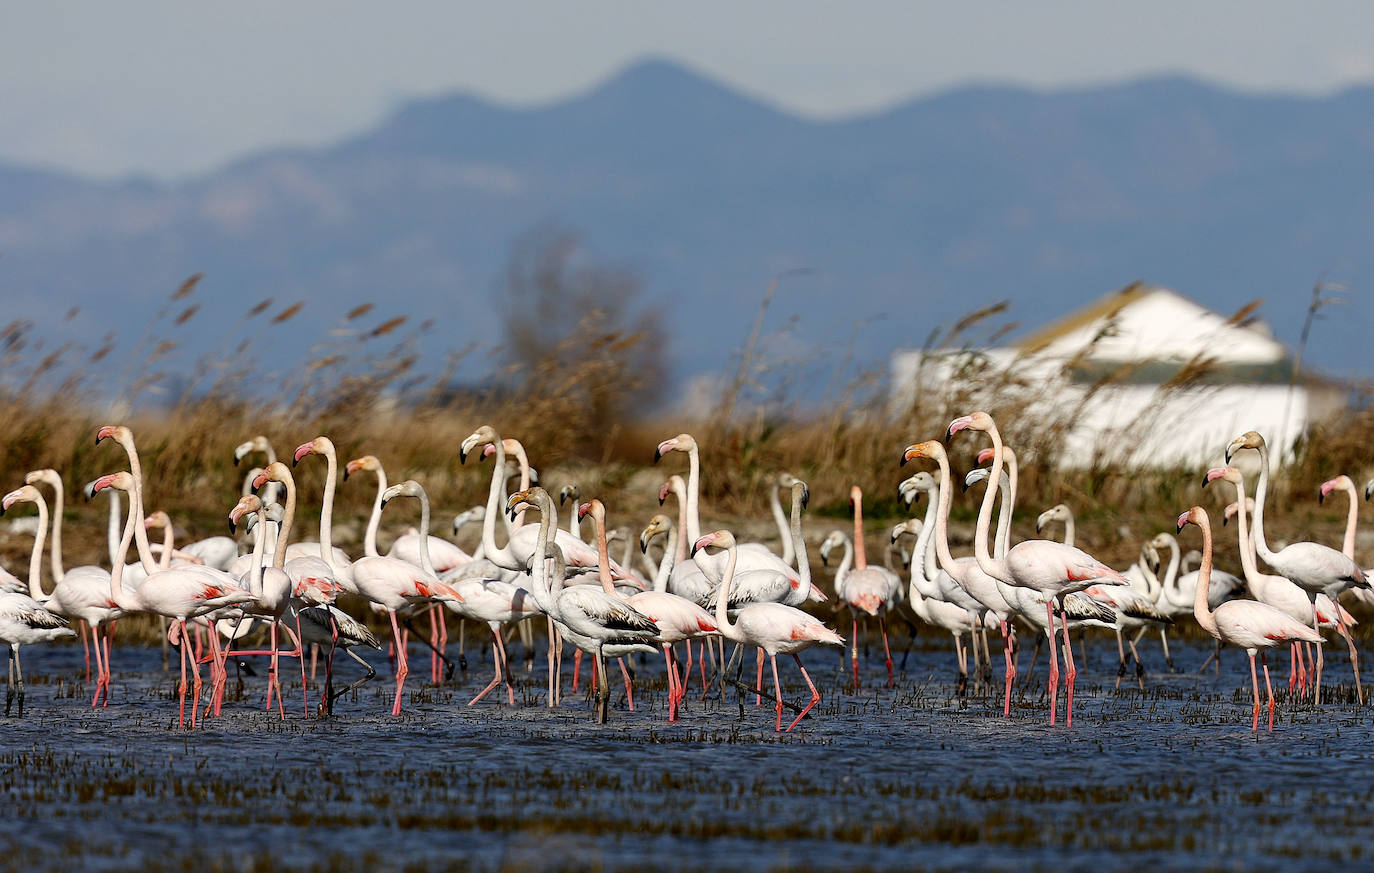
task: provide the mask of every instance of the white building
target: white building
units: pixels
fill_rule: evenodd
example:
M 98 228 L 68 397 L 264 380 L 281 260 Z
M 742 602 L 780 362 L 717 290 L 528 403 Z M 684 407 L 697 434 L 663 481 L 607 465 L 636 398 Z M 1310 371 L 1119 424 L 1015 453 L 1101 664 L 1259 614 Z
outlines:
M 1345 405 L 1345 390 L 1328 380 L 1307 375 L 1290 391 L 1292 356 L 1248 310 L 1227 318 L 1168 289 L 1135 284 L 1055 321 L 1011 347 L 897 352 L 892 358 L 892 400 L 895 411 L 970 411 L 976 407 L 1013 418 L 1003 426 L 1008 433 L 1054 435 L 1055 458 L 1061 466 L 1084 468 L 1098 463 L 1139 467 L 1220 465 L 1227 441 L 1246 430 L 1259 430 L 1273 446 L 1291 447 L 1310 422 L 1336 413 Z

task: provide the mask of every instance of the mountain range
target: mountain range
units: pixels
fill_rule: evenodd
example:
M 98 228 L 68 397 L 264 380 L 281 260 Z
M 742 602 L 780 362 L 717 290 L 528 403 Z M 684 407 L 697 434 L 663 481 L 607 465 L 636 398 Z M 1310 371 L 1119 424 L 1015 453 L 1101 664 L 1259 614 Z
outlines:
M 936 330 L 989 303 L 1010 299 L 1009 319 L 1027 330 L 1137 279 L 1167 286 L 1225 313 L 1258 298 L 1279 339 L 1296 343 L 1313 284 L 1320 276 L 1348 287 L 1346 302 L 1315 325 L 1308 360 L 1339 376 L 1374 372 L 1369 288 L 1374 279 L 1374 87 L 1355 87 L 1323 98 L 1249 94 L 1175 77 L 1051 92 L 996 86 L 964 87 L 859 117 L 824 121 L 795 117 L 675 64 L 651 60 L 631 66 L 583 95 L 535 108 L 509 108 L 464 93 L 406 103 L 369 131 L 326 147 L 269 149 L 195 178 L 166 183 L 136 178 L 104 182 L 46 169 L 0 164 L 0 287 L 12 318 L 30 319 L 55 337 L 95 348 L 108 331 L 134 337 L 186 276 L 203 271 L 197 315 L 184 326 L 192 347 L 210 347 L 260 299 L 307 303 L 293 322 L 273 328 L 276 364 L 288 367 L 356 305 L 375 301 L 377 321 L 400 313 L 436 321 L 423 346 L 436 368 L 440 350 L 499 343 L 503 280 L 514 242 L 541 226 L 575 230 L 590 257 L 631 268 L 643 281 L 644 304 L 662 310 L 677 390 L 692 379 L 731 369 L 771 278 L 785 273 L 764 324 L 767 354 L 799 373 L 794 385 L 817 397 L 835 376 L 883 366 L 893 348 L 919 346 Z

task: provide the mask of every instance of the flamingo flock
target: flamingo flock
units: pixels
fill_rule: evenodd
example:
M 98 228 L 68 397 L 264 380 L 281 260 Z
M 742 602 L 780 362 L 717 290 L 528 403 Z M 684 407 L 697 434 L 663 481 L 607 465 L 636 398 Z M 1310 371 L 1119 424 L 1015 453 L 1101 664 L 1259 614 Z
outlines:
M 100 427 L 94 440 L 120 446 L 128 467 L 100 476 L 82 489 L 88 499 L 109 494 L 108 566 L 62 566 L 64 481 L 55 469 L 35 470 L 0 501 L 3 513 L 31 503 L 38 516 L 26 578 L 0 571 L 0 639 L 11 648 L 5 714 L 26 704 L 19 649 L 78 634 L 95 667 L 92 707 L 110 706 L 115 632 L 120 618 L 137 613 L 158 617 L 179 657 L 178 726 L 194 728 L 221 713 L 230 662 L 257 655 L 269 659 L 263 709 L 287 718 L 280 677 L 281 659 L 298 661 L 305 716 L 328 716 L 340 698 L 377 674 L 365 651 L 384 648 L 352 605 L 365 605 L 388 630 L 392 717 L 404 712 L 412 642 L 429 648 L 431 684 L 450 680 L 448 614 L 459 623 L 458 663 L 466 670 L 465 623 L 481 622 L 491 631 L 492 678 L 467 704 L 517 706 L 508 644 L 518 633 L 529 665 L 536 618 L 548 637 L 547 707 L 563 705 L 563 650 L 572 645 L 574 692 L 583 655 L 591 658 L 595 718 L 609 719 L 612 661 L 624 682 L 626 707 L 635 709 L 631 656 L 663 656 L 669 722 L 679 720 L 697 664 L 699 695 L 725 697 L 726 685 L 773 707 L 775 731 L 793 731 L 824 698 L 799 654 L 815 646 L 848 647 L 848 666 L 836 679 L 860 689 L 860 622 L 877 622 L 889 686 L 897 682 L 887 628 L 891 619 L 915 620 L 953 636 L 961 695 L 972 677 L 982 684 L 993 677 L 989 630 L 1002 637 L 1003 715 L 1010 718 L 1022 629 L 1048 648 L 1048 720 L 1057 724 L 1062 680 L 1064 726 L 1073 726 L 1077 669 L 1071 632 L 1100 627 L 1117 636 L 1118 688 L 1134 660 L 1136 683 L 1145 687 L 1138 642 L 1156 629 L 1171 669 L 1167 629 L 1188 614 L 1219 643 L 1242 647 L 1250 660 L 1253 731 L 1260 729 L 1262 666 L 1271 731 L 1277 707 L 1265 652 L 1287 648 L 1290 693 L 1320 705 L 1326 632 L 1346 639 L 1360 703 L 1363 695 L 1350 614 L 1339 603 L 1343 594 L 1372 603 L 1369 579 L 1353 558 L 1358 492 L 1345 475 L 1321 484 L 1319 496 L 1344 493 L 1350 501 L 1343 547 L 1296 541 L 1272 551 L 1264 529 L 1270 470 L 1267 444 L 1252 430 L 1224 446 L 1225 465 L 1205 471 L 1203 487 L 1222 480 L 1234 487 L 1236 501 L 1222 515 L 1237 522 L 1241 576 L 1215 569 L 1212 518 L 1196 505 L 1141 545 L 1137 562 L 1120 571 L 1075 545 L 1074 512 L 1062 503 L 1040 514 L 1035 530 L 1063 523 L 1065 539 L 1012 539 L 1018 480 L 1017 456 L 985 411 L 952 420 L 942 435 L 904 448 L 899 463 L 930 462 L 897 488 L 905 504 L 928 498 L 923 515 L 892 527 L 883 563 L 869 563 L 860 484 L 849 489 L 853 531 L 834 530 L 819 545 L 823 563 L 841 551 L 831 597 L 816 584 L 803 527 L 811 489 L 785 472 L 773 480 L 768 499 L 781 544 L 780 554 L 726 529 L 702 532 L 701 446 L 683 433 L 656 445 L 654 463 L 678 453 L 687 455 L 686 476 L 670 472 L 658 492 L 660 506 L 674 498 L 677 512 L 655 515 L 635 538 L 610 527 L 614 510 L 570 483 L 554 498 L 540 486 L 523 445 L 484 424 L 461 442 L 458 457 L 494 460 L 485 504 L 458 514 L 453 531 L 480 521 L 480 544 L 470 553 L 430 531 L 432 510 L 426 490 L 414 479 L 390 485 L 380 459 L 368 454 L 342 464 L 329 437 L 309 439 L 280 461 L 267 437 L 255 436 L 235 448 L 233 462 L 262 454 L 226 514 L 231 531 L 252 537 L 246 550 L 230 535 L 176 544 L 173 522 L 149 500 L 133 432 L 121 425 Z M 983 483 L 971 553 L 955 557 L 948 524 L 954 497 L 952 458 L 964 433 L 982 435 L 963 489 Z M 360 555 L 334 545 L 334 502 L 341 478 L 374 473 L 377 487 Z M 291 470 L 314 455 L 325 461 L 319 530 L 314 540 L 292 540 L 301 494 Z M 381 554 L 376 543 L 388 505 L 419 505 L 419 525 Z M 789 704 L 776 658 L 790 654 L 809 695 L 802 705 Z M 334 658 L 342 649 L 366 674 L 340 691 L 333 688 Z M 1201 561 L 1194 572 L 1182 567 L 1180 536 L 1191 525 L 1201 532 Z M 1257 455 L 1260 472 L 1253 497 L 1231 459 L 1244 451 Z M 851 614 L 848 640 L 813 611 L 826 602 Z M 326 676 L 314 708 L 309 697 L 316 657 L 324 656 Z M 746 650 L 755 649 L 753 684 L 741 678 Z M 53 589 L 44 591 L 43 562 L 49 542 Z M 258 626 L 265 628 L 265 649 L 244 644 Z M 626 544 L 618 561 L 609 552 L 617 536 Z M 765 688 L 764 660 L 772 671 L 771 695 Z M 413 625 L 428 616 L 428 635 Z M 567 527 L 557 518 L 567 503 Z

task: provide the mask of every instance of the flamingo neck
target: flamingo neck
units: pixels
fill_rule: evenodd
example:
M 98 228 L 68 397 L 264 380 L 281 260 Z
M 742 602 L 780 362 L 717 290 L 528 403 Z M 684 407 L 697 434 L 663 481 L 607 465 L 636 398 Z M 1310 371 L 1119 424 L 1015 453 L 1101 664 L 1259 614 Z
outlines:
M 107 526 L 107 545 L 112 568 L 116 562 L 122 530 L 121 526 L 123 516 L 120 492 L 116 489 L 108 489 L 109 499 L 109 508 Z
M 365 532 L 364 545 L 364 552 L 366 556 L 373 557 L 379 556 L 377 545 L 377 535 L 379 528 L 382 511 L 382 497 L 388 486 L 387 478 L 383 467 L 379 463 L 377 469 L 377 490 L 371 515 Z
M 598 561 L 598 577 L 604 592 L 608 595 L 617 599 L 622 599 L 614 587 L 611 571 L 608 547 L 607 531 L 604 516 L 599 513 L 594 513 L 596 542 Z
M 854 496 L 854 513 L 853 517 L 854 529 L 854 566 L 856 570 L 863 570 L 867 568 L 866 552 L 864 538 L 864 531 L 862 517 L 862 501 L 861 494 L 856 492 Z
M 121 443 L 127 453 L 134 482 L 134 492 L 131 498 L 131 512 L 136 515 L 134 538 L 140 561 L 148 575 L 159 570 L 157 561 L 153 557 L 145 528 L 144 485 L 140 459 L 134 443 L 131 438 L 128 443 Z
M 256 598 L 261 598 L 263 593 L 263 565 L 262 558 L 267 536 L 267 516 L 265 506 L 258 514 L 258 523 L 254 533 L 254 543 L 250 565 L 249 590 Z
M 163 544 L 163 551 L 160 557 L 158 565 L 160 570 L 164 570 L 170 567 L 174 551 L 175 534 L 173 526 L 169 519 L 168 522 L 164 527 Z
M 40 493 L 35 501 L 38 512 L 38 523 L 35 533 L 35 538 L 30 558 L 28 584 L 31 598 L 41 603 L 46 601 L 49 597 L 42 591 L 41 568 L 42 560 L 49 519 L 49 514 L 46 502 Z
M 919 576 L 926 580 L 933 579 L 938 571 L 937 558 L 935 552 L 936 533 L 938 525 L 937 519 L 939 495 L 938 485 L 935 492 L 929 494 L 921 531 L 917 538 L 911 560 L 911 574 L 913 581 Z
M 853 550 L 852 543 L 848 537 L 844 537 L 842 541 L 843 553 L 840 561 L 836 568 L 834 579 L 835 592 L 838 600 L 845 601 L 844 590 L 844 584 L 853 562 Z
M 806 593 L 809 598 L 812 587 L 811 574 L 808 556 L 802 532 L 802 513 L 801 500 L 794 494 L 791 508 L 790 529 L 790 536 L 783 542 L 792 544 L 792 555 L 795 559 L 800 581 L 800 590 Z
M 716 610 L 717 627 L 723 636 L 735 640 L 742 640 L 743 636 L 738 631 L 735 625 L 730 622 L 728 612 L 728 604 L 730 588 L 732 583 L 737 561 L 737 546 L 732 545 L 727 548 L 727 558 L 719 590 L 717 595 Z
M 332 513 L 337 481 L 337 456 L 331 441 L 324 453 L 327 464 L 327 470 L 320 519 L 319 537 L 321 557 L 336 575 L 339 569 L 335 564 L 332 548 Z
M 1258 449 L 1261 461 L 1259 478 L 1255 500 L 1254 529 L 1254 541 L 1257 554 L 1272 564 L 1274 553 L 1269 549 L 1265 535 L 1263 523 L 1264 511 L 1270 472 L 1267 445 L 1262 442 Z
M 1198 574 L 1193 607 L 1195 618 L 1200 626 L 1211 635 L 1217 636 L 1218 628 L 1214 615 L 1210 608 L 1208 602 L 1213 553 L 1212 536 L 1209 521 L 1204 514 L 1200 527 L 1203 539 L 1203 552 Z
M 788 518 L 783 509 L 778 495 L 779 489 L 775 484 L 770 490 L 769 494 L 770 510 L 779 533 L 781 544 L 783 562 L 792 565 L 795 558 L 795 550 L 789 530 Z
M 667 539 L 663 555 L 653 580 L 652 589 L 657 592 L 666 592 L 669 578 L 677 560 L 677 550 L 680 539 L 677 527 L 670 527 L 667 533 Z
M 1263 582 L 1260 577 L 1256 558 L 1253 531 L 1249 529 L 1248 520 L 1245 504 L 1246 499 L 1243 481 L 1236 483 L 1237 499 L 1237 529 L 1242 569 L 1247 584 L 1253 587 L 1258 584 L 1263 588 Z
M 515 456 L 520 468 L 520 491 L 527 491 L 530 486 L 530 467 L 527 455 L 522 444 L 517 440 L 509 440 L 512 452 Z M 510 523 L 509 532 L 520 529 L 525 523 L 525 508 L 521 507 L 514 520 Z
M 117 546 L 113 559 L 111 577 L 111 599 L 122 609 L 129 611 L 142 611 L 142 605 L 135 591 L 125 592 L 122 583 L 122 577 L 131 545 L 135 538 L 135 527 L 143 524 L 136 511 L 136 498 L 131 496 L 127 515 L 121 539 Z
M 54 491 L 54 498 L 52 506 L 52 529 L 51 552 L 52 576 L 55 584 L 61 582 L 65 575 L 62 552 L 62 532 L 64 508 L 64 489 L 60 474 L 53 483 Z
M 687 517 L 688 539 L 694 543 L 701 539 L 701 528 L 699 514 L 700 471 L 700 458 L 698 445 L 694 441 L 689 451 L 689 473 L 687 485 Z
M 557 600 L 562 591 L 567 566 L 561 548 L 553 548 L 553 557 L 549 557 L 550 541 L 557 526 L 556 507 L 551 497 L 546 494 L 536 494 L 536 504 L 540 511 L 540 521 L 536 539 L 535 561 L 533 565 L 534 583 L 537 589 L 542 589 L 542 594 L 546 599 L 546 612 L 557 619 L 560 613 Z M 553 572 L 549 573 L 550 562 L 553 566 Z
M 1007 490 L 1003 496 L 1007 504 L 1007 524 L 1004 530 L 999 524 L 997 554 L 999 560 L 1005 557 L 1010 548 L 1011 525 L 1014 520 L 1014 513 L 1018 497 L 1019 479 L 1019 467 L 1017 458 L 1014 452 L 1004 446 L 1003 448 L 1006 470 Z
M 986 430 L 993 444 L 993 453 L 989 477 L 980 507 L 975 535 L 974 546 L 976 563 L 982 571 L 992 577 L 1007 582 L 1011 581 L 993 559 L 989 551 L 989 531 L 993 504 L 997 497 L 997 489 L 1002 478 L 1002 466 L 1004 458 L 1004 451 L 1000 435 L 994 424 Z M 945 482 L 946 489 L 950 491 L 950 482 Z
M 675 555 L 675 563 L 686 562 L 688 555 L 687 546 L 690 534 L 688 524 L 688 514 L 685 494 L 683 489 L 675 484 L 673 488 L 673 492 L 678 503 L 677 548 Z
M 1151 567 L 1147 557 L 1147 547 L 1143 545 L 1136 564 L 1139 569 L 1145 585 L 1145 596 L 1152 601 L 1158 601 L 1159 597 L 1162 592 L 1160 582 L 1157 575 Z
M 1355 560 L 1355 541 L 1358 517 L 1358 495 L 1352 483 L 1341 488 L 1349 498 L 1347 521 L 1342 548 L 1342 552 L 1345 556 L 1353 561 Z M 54 546 L 55 561 L 59 551 L 55 541 Z M 57 576 L 57 568 L 55 567 L 53 576 Z M 57 522 L 55 526 L 55 531 L 60 529 Z
M 421 508 L 421 519 L 419 535 L 420 556 L 422 569 L 428 576 L 437 579 L 438 577 L 433 564 L 429 545 L 430 537 L 428 533 L 431 519 L 430 506 L 426 492 L 422 488 L 417 494 Z
M 1067 518 L 1064 523 L 1065 527 L 1065 535 L 1064 544 L 1071 547 L 1075 545 L 1075 520 L 1071 510 Z
M 500 507 L 501 495 L 504 489 L 505 469 L 505 451 L 502 440 L 498 436 L 494 443 L 494 467 L 482 529 L 482 545 L 485 557 L 503 569 L 516 570 L 524 569 L 515 562 L 508 548 L 504 549 L 497 547 L 495 537 L 495 524 L 497 515 L 504 517 Z
M 1009 541 L 1011 520 L 1011 494 L 1010 475 L 1001 479 L 998 484 L 999 499 L 998 524 L 993 547 L 995 559 L 1001 560 L 1005 555 Z
M 282 483 L 285 487 L 286 499 L 281 524 L 278 531 L 276 548 L 273 557 L 273 567 L 280 570 L 284 569 L 286 558 L 287 547 L 297 505 L 297 496 L 293 477 L 289 477 Z
M 932 502 L 938 502 L 934 540 L 939 566 L 947 572 L 951 572 L 955 562 L 949 547 L 948 536 L 948 517 L 952 501 L 952 488 L 950 484 L 950 469 L 947 457 L 941 453 L 937 458 L 940 477 L 935 493 L 932 497 Z M 930 579 L 934 579 L 933 570 L 926 575 Z M 993 483 L 989 479 L 989 487 Z

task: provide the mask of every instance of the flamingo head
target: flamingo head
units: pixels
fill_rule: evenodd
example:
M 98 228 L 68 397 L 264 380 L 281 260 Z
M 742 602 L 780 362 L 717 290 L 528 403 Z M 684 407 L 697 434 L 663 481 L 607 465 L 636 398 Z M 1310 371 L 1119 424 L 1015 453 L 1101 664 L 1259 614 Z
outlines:
M 240 519 L 245 515 L 259 512 L 264 504 L 256 494 L 250 494 L 241 498 L 229 514 L 229 528 L 231 535 L 235 532 Z
M 786 471 L 778 473 L 775 486 L 781 489 L 786 489 L 791 487 L 795 481 L 797 481 L 796 477 Z
M 277 461 L 270 464 L 255 476 L 251 484 L 254 490 L 260 489 L 269 481 L 281 482 L 286 483 L 291 477 L 290 471 L 283 462 Z
M 301 459 L 311 454 L 330 454 L 333 449 L 332 442 L 326 437 L 320 436 L 298 446 L 293 453 L 293 466 L 297 465 Z
M 396 484 L 390 487 L 383 493 L 381 502 L 383 507 L 391 500 L 397 497 L 410 497 L 426 499 L 424 488 L 415 480 L 411 479 Z
M 43 500 L 37 488 L 31 485 L 25 485 L 6 494 L 0 502 L 0 515 L 10 509 L 16 502 L 29 502 L 38 503 Z
M 346 482 L 350 475 L 362 471 L 376 471 L 381 469 L 380 461 L 374 456 L 370 455 L 366 455 L 347 462 L 344 467 L 343 477 Z
M 653 517 L 648 525 L 641 533 L 639 539 L 642 553 L 646 554 L 650 543 L 655 537 L 666 534 L 672 529 L 672 522 L 666 515 L 658 514 Z
M 665 482 L 659 487 L 658 497 L 659 505 L 663 506 L 671 490 L 669 482 Z
M 571 500 L 576 504 L 579 500 L 581 495 L 580 487 L 576 484 L 569 484 L 562 487 L 559 493 L 559 506 L 564 505 L 566 501 Z
M 991 447 L 985 447 L 979 451 L 976 457 L 976 464 L 981 465 L 987 463 L 993 458 L 995 450 Z
M 500 437 L 490 425 L 483 425 L 462 441 L 460 448 L 460 463 L 465 463 L 467 455 L 475 448 L 480 445 L 494 444 L 500 441 Z
M 453 523 L 453 530 L 456 535 L 463 526 L 471 522 L 479 522 L 485 518 L 485 507 L 478 505 L 455 516 Z
M 835 530 L 830 533 L 820 545 L 819 552 L 823 565 L 828 565 L 828 560 L 831 553 L 836 549 L 841 547 L 847 540 L 846 536 L 843 531 Z
M 853 485 L 850 490 L 849 499 L 849 503 L 850 507 L 862 506 L 862 489 L 857 485 Z
M 798 503 L 801 509 L 805 510 L 809 503 L 809 486 L 801 480 L 788 476 L 792 480 L 790 485 L 793 501 Z
M 134 491 L 135 484 L 132 474 L 126 471 L 121 471 L 116 473 L 102 476 L 91 482 L 85 487 L 84 492 L 88 500 L 107 488 L 114 488 L 128 492 Z
M 736 545 L 735 537 L 728 530 L 717 530 L 698 539 L 693 545 L 691 552 L 693 556 L 699 551 L 706 548 L 733 549 Z
M 49 468 L 28 472 L 25 477 L 25 483 L 31 485 L 46 484 L 52 487 L 56 490 L 60 491 L 62 487 L 60 475 L 57 471 Z
M 1196 524 L 1203 527 L 1208 521 L 1207 513 L 1201 506 L 1194 506 L 1189 510 L 1181 514 L 1177 520 L 1177 530 L 1180 534 L 1184 528 L 1189 524 Z
M 954 434 L 966 429 L 985 431 L 995 430 L 995 426 L 992 419 L 987 413 L 979 411 L 971 414 L 954 419 L 950 424 L 947 430 L 946 439 L 952 438 Z
M 1038 535 L 1045 525 L 1051 522 L 1057 521 L 1066 523 L 1072 519 L 1072 513 L 1066 505 L 1061 503 L 1054 506 L 1039 515 L 1036 524 L 1036 530 Z
M 1319 503 L 1324 502 L 1324 498 L 1332 491 L 1338 488 L 1347 489 L 1353 493 L 1355 489 L 1353 482 L 1346 475 L 1341 475 L 1323 483 L 1320 487 L 1319 492 Z
M 1265 446 L 1265 441 L 1262 435 L 1255 431 L 1249 431 L 1229 441 L 1224 458 L 1229 466 L 1232 457 L 1238 451 L 1245 449 L 1259 450 Z
M 901 459 L 901 466 L 914 459 L 921 458 L 936 460 L 946 457 L 943 445 L 936 441 L 927 441 L 921 443 L 908 446 L 903 452 Z
M 594 499 L 580 505 L 578 509 L 578 520 L 580 521 L 589 515 L 598 523 L 604 523 L 605 515 L 605 507 L 599 499 Z
M 171 527 L 171 519 L 165 511 L 161 510 L 157 510 L 147 516 L 144 522 L 145 529 L 152 530 L 165 529 Z
M 532 488 L 511 494 L 507 503 L 507 511 L 511 518 L 515 517 L 521 509 L 540 509 L 540 494 L 548 501 L 548 505 L 552 507 L 552 500 L 542 488 L 532 487 Z
M 247 441 L 240 444 L 235 448 L 234 455 L 234 463 L 236 467 L 243 457 L 248 454 L 255 451 L 268 453 L 270 457 L 272 453 L 270 444 L 266 436 L 262 435 L 258 435 Z
M 654 463 L 670 452 L 676 451 L 689 452 L 697 448 L 697 443 L 691 435 L 684 433 L 664 441 L 657 446 L 654 456 Z
M 1233 484 L 1240 484 L 1244 481 L 1242 475 L 1236 467 L 1215 467 L 1208 470 L 1204 476 L 1202 484 L 1204 488 L 1212 482 L 1223 479 Z
M 891 529 L 890 538 L 890 543 L 894 543 L 904 536 L 919 536 L 923 526 L 922 520 L 913 518 L 900 523 L 896 525 Z
M 974 484 L 985 481 L 990 478 L 990 471 L 986 468 L 977 467 L 969 471 L 964 478 L 963 489 L 966 493 Z

